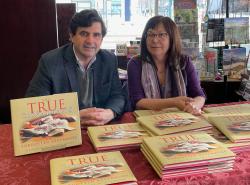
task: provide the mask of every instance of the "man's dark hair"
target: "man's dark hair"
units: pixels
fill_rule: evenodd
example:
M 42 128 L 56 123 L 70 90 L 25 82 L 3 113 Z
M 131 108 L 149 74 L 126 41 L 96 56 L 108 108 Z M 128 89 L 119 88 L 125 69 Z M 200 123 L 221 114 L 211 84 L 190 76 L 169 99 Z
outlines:
M 95 9 L 85 9 L 87 10 L 83 10 L 77 13 L 72 17 L 69 28 L 70 34 L 71 32 L 74 36 L 78 27 L 90 27 L 92 24 L 96 22 L 100 22 L 102 27 L 102 35 L 104 38 L 105 34 L 106 36 L 107 30 L 103 21 L 101 17 Z

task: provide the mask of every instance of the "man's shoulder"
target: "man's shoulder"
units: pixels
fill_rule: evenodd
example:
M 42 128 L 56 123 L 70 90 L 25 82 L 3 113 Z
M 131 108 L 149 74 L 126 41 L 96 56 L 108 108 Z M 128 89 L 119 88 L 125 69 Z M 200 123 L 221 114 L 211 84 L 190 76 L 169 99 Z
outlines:
M 65 45 L 64 45 L 58 48 L 56 48 L 52 50 L 48 51 L 43 54 L 42 53 L 42 57 L 40 57 L 46 60 L 53 60 L 59 57 L 63 57 L 69 48 L 70 46 L 71 45 L 67 44 Z
M 112 53 L 109 51 L 105 49 L 100 49 L 97 54 L 97 57 L 106 58 L 106 57 L 110 57 L 115 58 L 116 57 L 114 53 Z

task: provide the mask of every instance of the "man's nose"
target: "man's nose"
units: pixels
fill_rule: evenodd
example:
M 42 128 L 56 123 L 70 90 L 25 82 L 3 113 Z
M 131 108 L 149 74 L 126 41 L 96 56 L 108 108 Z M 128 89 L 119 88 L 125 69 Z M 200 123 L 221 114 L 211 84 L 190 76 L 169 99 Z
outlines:
M 86 41 L 91 42 L 95 41 L 94 40 L 94 35 L 93 34 L 89 34 L 86 38 Z

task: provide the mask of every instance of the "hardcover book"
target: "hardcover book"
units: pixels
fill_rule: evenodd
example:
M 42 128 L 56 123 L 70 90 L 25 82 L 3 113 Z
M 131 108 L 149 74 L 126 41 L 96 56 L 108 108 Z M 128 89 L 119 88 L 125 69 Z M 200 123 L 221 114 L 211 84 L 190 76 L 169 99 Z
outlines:
M 79 113 L 77 94 L 75 93 L 66 93 L 64 94 L 58 94 L 46 96 L 34 97 L 29 98 L 15 99 L 10 101 L 11 107 L 12 128 L 13 132 L 14 152 L 16 156 L 34 153 L 47 151 L 59 149 L 82 144 L 82 140 L 81 133 Z
M 197 4 L 196 0 L 175 0 L 174 3 L 174 9 L 195 9 L 197 8 Z
M 88 130 L 88 134 L 96 150 L 96 151 L 107 150 L 126 148 L 130 148 L 139 147 L 144 137 L 149 137 L 149 135 L 146 130 L 141 127 L 138 123 L 123 123 L 125 124 L 104 125 L 105 126 L 92 127 L 88 127 L 87 130 Z
M 144 128 L 148 130 L 155 135 L 163 135 L 177 133 L 186 131 L 197 130 L 202 130 L 211 128 L 211 125 L 204 119 L 197 117 L 193 116 L 192 114 L 186 113 L 181 113 L 176 112 L 172 113 L 167 113 L 148 116 L 144 116 L 137 118 L 137 120 Z
M 222 117 L 224 116 L 216 117 L 209 117 L 209 119 L 212 123 L 214 125 L 228 138 L 233 142 L 250 142 L 250 115 L 236 115 L 234 116 L 228 116 Z
M 242 47 L 241 48 L 223 49 L 223 70 L 225 75 L 228 75 L 228 78 L 233 79 L 241 79 L 241 74 L 244 74 L 246 70 L 246 48 Z
M 134 115 L 137 117 L 146 116 L 159 114 L 173 112 L 182 112 L 177 108 L 164 108 L 166 109 L 158 110 L 136 110 L 134 111 Z
M 51 182 L 52 185 L 89 185 L 89 184 L 94 185 L 119 184 L 120 185 L 130 184 L 132 185 L 137 184 L 136 179 L 125 160 L 120 152 L 116 151 L 117 152 L 110 152 L 82 155 L 66 157 L 58 158 L 50 160 L 50 164 Z
M 241 13 L 242 15 L 242 12 L 249 12 L 250 10 L 250 1 L 248 0 L 236 0 L 238 1 L 233 0 L 229 0 L 228 4 L 229 6 L 229 12 L 232 13 L 236 14 L 237 13 Z
M 207 34 L 206 41 L 209 42 L 224 41 L 224 18 L 219 18 L 215 19 L 208 19 L 207 28 Z
M 235 153 L 238 153 L 244 151 L 249 151 L 250 149 L 250 142 L 236 143 L 235 143 L 231 141 L 220 131 L 215 127 L 212 128 L 212 129 L 205 131 L 206 133 L 210 135 L 217 140 L 222 143 L 223 143 L 224 146 L 228 148 Z
M 218 50 L 214 48 L 207 48 L 209 47 L 205 48 L 204 52 L 204 56 L 206 63 L 206 71 L 210 73 L 215 75 L 217 73 L 218 69 Z
M 220 115 L 224 116 L 231 115 L 240 114 L 245 113 L 243 114 L 250 113 L 250 104 L 246 104 L 248 103 L 244 104 L 228 105 L 224 106 L 210 107 L 206 107 L 202 110 L 206 113 L 214 113 L 209 115 Z
M 224 21 L 225 42 L 225 44 L 229 45 L 232 44 L 247 44 L 249 41 L 249 17 L 236 17 L 232 18 L 225 18 Z

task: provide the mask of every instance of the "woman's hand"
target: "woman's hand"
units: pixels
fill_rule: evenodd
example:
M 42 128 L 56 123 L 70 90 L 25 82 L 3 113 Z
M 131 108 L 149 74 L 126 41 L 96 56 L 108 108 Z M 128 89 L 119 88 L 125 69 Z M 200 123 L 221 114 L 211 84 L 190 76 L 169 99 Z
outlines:
M 184 96 L 177 96 L 179 97 L 175 97 L 173 98 L 174 104 L 177 108 L 183 111 L 186 111 L 184 110 L 188 103 L 190 103 L 194 101 L 192 98 Z

